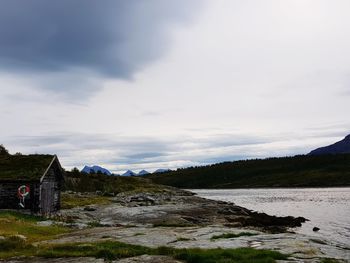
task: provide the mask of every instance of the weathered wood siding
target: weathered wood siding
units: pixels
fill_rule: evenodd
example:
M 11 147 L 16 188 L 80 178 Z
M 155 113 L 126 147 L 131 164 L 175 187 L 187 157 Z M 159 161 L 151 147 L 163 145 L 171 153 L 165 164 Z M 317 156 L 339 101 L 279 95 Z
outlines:
M 40 189 L 39 182 L 17 181 L 2 181 L 0 184 L 0 209 L 21 209 L 30 210 L 35 213 L 39 211 L 39 201 Z M 25 207 L 23 208 L 19 205 L 20 201 L 18 194 L 18 188 L 23 185 L 26 185 L 30 187 L 30 191 L 29 195 L 25 199 Z
M 41 190 L 40 199 L 40 209 L 41 213 L 45 215 L 49 215 L 56 212 L 60 209 L 60 200 L 61 198 L 60 193 L 62 185 L 62 178 L 60 168 L 56 162 L 54 162 L 46 174 L 41 183 L 40 192 Z

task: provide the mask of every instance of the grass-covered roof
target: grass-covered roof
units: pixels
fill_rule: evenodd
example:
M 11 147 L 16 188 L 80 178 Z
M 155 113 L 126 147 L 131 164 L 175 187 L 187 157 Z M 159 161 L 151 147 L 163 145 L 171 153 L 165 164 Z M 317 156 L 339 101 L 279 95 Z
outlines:
M 0 181 L 3 180 L 39 180 L 46 170 L 50 164 L 54 157 L 53 155 L 41 155 L 37 154 L 29 155 L 20 155 L 0 154 Z

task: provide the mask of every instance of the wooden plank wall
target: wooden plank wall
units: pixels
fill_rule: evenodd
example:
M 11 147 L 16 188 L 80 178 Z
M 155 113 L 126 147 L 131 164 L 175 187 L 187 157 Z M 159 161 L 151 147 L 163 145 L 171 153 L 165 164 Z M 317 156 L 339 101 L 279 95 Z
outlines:
M 56 212 L 60 209 L 60 195 L 62 183 L 61 180 L 61 172 L 59 169 L 58 164 L 54 163 L 43 179 L 42 183 L 41 184 L 41 210 L 42 214 L 47 215 L 49 215 Z
M 17 193 L 20 186 L 24 185 L 28 185 L 30 188 L 30 193 L 25 199 L 25 210 L 30 210 L 33 212 L 37 212 L 39 209 L 39 183 L 23 181 L 16 181 L 10 182 L 0 182 L 0 209 L 24 209 L 19 206 L 19 199 Z

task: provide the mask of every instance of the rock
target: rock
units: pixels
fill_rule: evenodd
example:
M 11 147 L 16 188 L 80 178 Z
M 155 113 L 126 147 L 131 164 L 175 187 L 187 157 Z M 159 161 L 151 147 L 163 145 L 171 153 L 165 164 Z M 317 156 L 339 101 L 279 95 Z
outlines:
M 42 226 L 50 226 L 54 224 L 54 221 L 50 220 L 44 220 L 46 221 L 41 221 L 37 222 L 37 225 Z
M 139 194 L 137 195 L 131 196 L 129 200 L 131 201 L 129 202 L 147 202 L 154 203 L 155 201 L 155 199 L 150 196 L 143 194 Z
M 5 239 L 5 237 L 4 236 L 0 236 L 0 241 L 6 240 Z
M 321 229 L 317 227 L 313 227 L 313 231 L 316 232 L 320 230 Z
M 27 237 L 23 235 L 18 234 L 16 235 L 11 236 L 14 237 L 23 241 L 26 241 Z

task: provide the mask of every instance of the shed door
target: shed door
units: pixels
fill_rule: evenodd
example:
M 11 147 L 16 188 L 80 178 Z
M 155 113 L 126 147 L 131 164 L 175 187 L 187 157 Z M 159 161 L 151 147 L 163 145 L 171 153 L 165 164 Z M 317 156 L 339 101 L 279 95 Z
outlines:
M 43 214 L 48 214 L 52 212 L 54 200 L 53 201 L 54 183 L 52 182 L 42 182 L 41 193 L 41 210 Z

